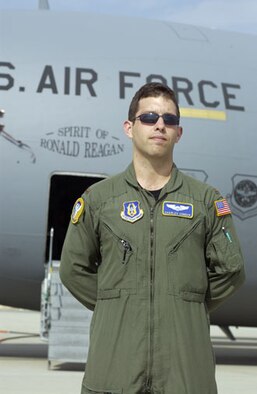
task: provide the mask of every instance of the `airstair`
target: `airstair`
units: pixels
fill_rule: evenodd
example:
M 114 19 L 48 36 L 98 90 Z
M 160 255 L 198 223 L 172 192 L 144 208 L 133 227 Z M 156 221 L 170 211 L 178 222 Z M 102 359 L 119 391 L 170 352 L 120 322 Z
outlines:
M 51 368 L 52 362 L 63 363 L 86 363 L 89 344 L 89 332 L 92 313 L 76 300 L 60 281 L 59 272 L 60 261 L 52 261 L 51 254 L 53 239 L 53 229 L 51 229 L 50 238 L 50 252 L 49 261 L 46 268 L 45 278 L 42 284 L 41 299 L 41 339 L 48 342 L 48 367 Z

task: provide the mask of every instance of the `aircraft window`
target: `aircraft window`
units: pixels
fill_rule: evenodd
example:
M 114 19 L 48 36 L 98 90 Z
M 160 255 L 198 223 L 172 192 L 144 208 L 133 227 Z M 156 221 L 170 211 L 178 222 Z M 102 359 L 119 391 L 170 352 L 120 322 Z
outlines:
M 203 29 L 198 28 L 200 27 L 185 25 L 178 25 L 180 24 L 175 25 L 172 23 L 166 22 L 162 22 L 164 23 L 175 33 L 178 38 L 182 40 L 195 41 L 202 41 L 209 42 L 209 40 L 206 35 L 206 34 Z

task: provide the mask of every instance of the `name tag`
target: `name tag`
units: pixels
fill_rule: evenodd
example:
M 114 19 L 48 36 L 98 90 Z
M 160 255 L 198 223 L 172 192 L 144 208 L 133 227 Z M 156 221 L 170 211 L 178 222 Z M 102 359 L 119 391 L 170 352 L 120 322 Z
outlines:
M 163 203 L 162 210 L 162 214 L 165 216 L 173 216 L 186 218 L 190 219 L 193 218 L 193 205 L 188 203 L 169 201 L 164 201 Z

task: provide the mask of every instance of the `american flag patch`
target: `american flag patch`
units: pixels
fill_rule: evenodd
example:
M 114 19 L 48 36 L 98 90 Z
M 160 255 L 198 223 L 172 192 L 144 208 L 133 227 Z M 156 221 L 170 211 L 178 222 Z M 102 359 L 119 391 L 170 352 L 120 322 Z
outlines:
M 216 212 L 217 216 L 221 216 L 229 214 L 231 214 L 231 212 L 230 208 L 226 199 L 221 199 L 223 200 L 218 200 L 214 202 L 215 208 L 216 208 Z

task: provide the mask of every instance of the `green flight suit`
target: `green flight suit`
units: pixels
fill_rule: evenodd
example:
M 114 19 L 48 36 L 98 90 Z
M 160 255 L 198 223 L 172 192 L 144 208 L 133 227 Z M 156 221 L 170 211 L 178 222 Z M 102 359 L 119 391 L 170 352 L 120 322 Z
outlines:
M 83 305 L 94 311 L 90 331 L 90 345 L 85 375 L 82 386 L 82 394 L 104 393 L 123 394 L 149 393 L 160 394 L 216 394 L 215 363 L 209 333 L 209 311 L 217 307 L 241 285 L 244 279 L 243 260 L 231 216 L 216 210 L 214 201 L 223 199 L 215 189 L 183 174 L 174 166 L 170 180 L 161 191 L 158 201 L 147 191 L 138 186 L 132 163 L 125 172 L 95 184 L 83 196 L 84 208 L 76 224 L 70 223 L 62 253 L 60 272 L 62 282 Z

